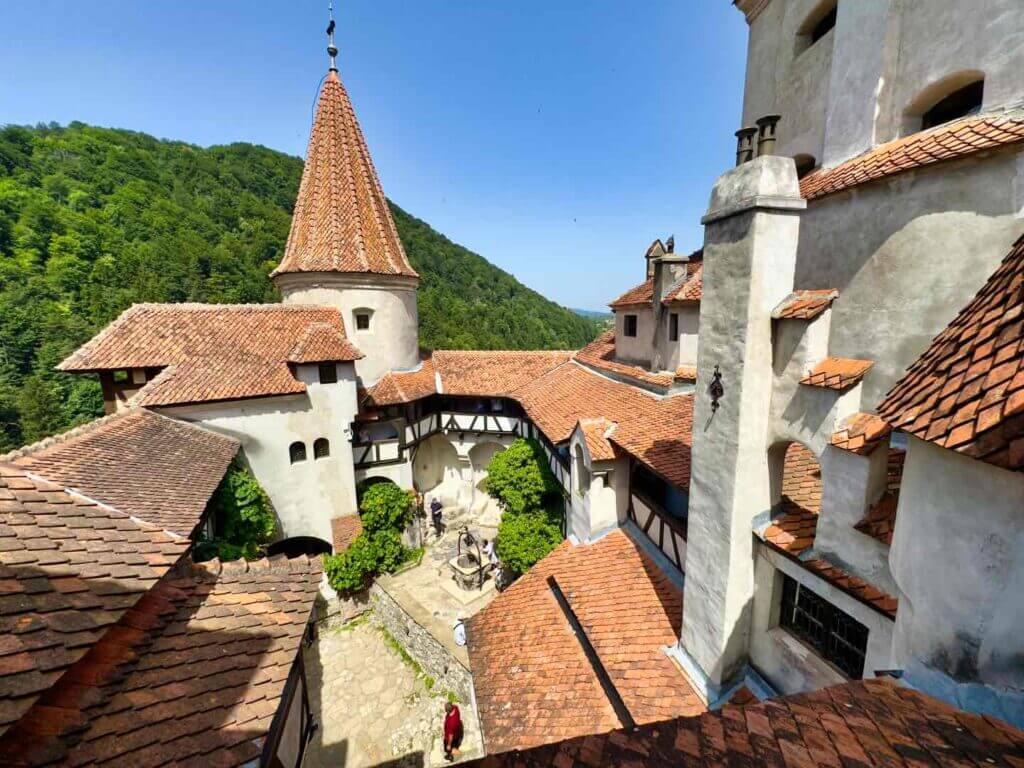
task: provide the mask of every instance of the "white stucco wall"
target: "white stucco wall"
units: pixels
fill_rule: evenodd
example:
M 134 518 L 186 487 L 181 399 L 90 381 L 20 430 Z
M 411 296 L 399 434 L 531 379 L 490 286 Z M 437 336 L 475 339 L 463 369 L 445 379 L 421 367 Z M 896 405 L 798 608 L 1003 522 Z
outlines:
M 581 542 L 590 542 L 619 525 L 619 501 L 617 486 L 621 485 L 617 478 L 616 465 L 623 462 L 609 461 L 593 461 L 581 432 L 577 427 L 571 438 L 570 446 L 572 481 L 572 490 L 568 511 L 567 532 Z M 581 492 L 577 481 L 579 474 L 578 462 L 580 455 L 583 459 L 587 481 Z
M 910 437 L 890 561 L 900 600 L 894 645 L 897 665 L 904 669 L 909 682 L 931 694 L 976 711 L 987 712 L 1024 726 L 1024 555 L 1024 477 Z
M 653 311 L 650 307 L 639 306 L 615 310 L 615 330 L 616 360 L 628 364 L 640 365 L 646 367 L 651 364 L 658 337 L 658 328 Z M 624 334 L 625 315 L 635 315 L 637 319 L 637 333 L 635 337 L 629 337 Z
M 676 303 L 668 306 L 661 313 L 661 327 L 657 335 L 657 353 L 654 367 L 661 370 L 673 370 L 682 365 L 695 366 L 697 361 L 697 352 L 700 309 L 699 304 L 689 303 L 684 304 Z M 672 341 L 669 336 L 670 324 L 670 317 L 673 313 L 678 315 L 678 326 L 679 336 L 676 341 Z
M 321 305 L 336 307 L 342 312 L 348 337 L 366 357 L 356 362 L 356 371 L 363 386 L 370 386 L 390 370 L 414 370 L 420 363 L 418 343 L 418 315 L 415 279 L 374 275 L 306 273 L 289 273 L 276 278 L 284 303 Z M 355 313 L 359 310 L 371 310 L 370 329 L 361 331 L 356 328 Z
M 338 383 L 319 385 L 317 365 L 298 366 L 297 377 L 307 385 L 306 395 L 252 399 L 157 409 L 166 415 L 196 423 L 240 440 L 242 452 L 257 479 L 269 496 L 279 520 L 282 537 L 313 536 L 331 542 L 330 520 L 334 517 L 356 513 L 356 502 L 350 428 L 357 409 L 355 372 L 352 363 L 342 363 L 338 366 Z M 307 460 L 290 464 L 289 446 L 297 440 L 306 444 Z M 314 459 L 313 442 L 322 437 L 330 441 L 330 457 Z
M 798 564 L 758 543 L 755 568 L 755 586 L 750 653 L 751 663 L 781 694 L 788 695 L 842 683 L 847 679 L 838 669 L 826 661 L 813 649 L 779 626 L 779 613 L 784 573 L 808 588 L 868 628 L 868 637 L 864 670 L 865 677 L 872 677 L 875 671 L 892 668 L 892 648 L 893 626 L 892 620 L 860 602 L 805 569 Z

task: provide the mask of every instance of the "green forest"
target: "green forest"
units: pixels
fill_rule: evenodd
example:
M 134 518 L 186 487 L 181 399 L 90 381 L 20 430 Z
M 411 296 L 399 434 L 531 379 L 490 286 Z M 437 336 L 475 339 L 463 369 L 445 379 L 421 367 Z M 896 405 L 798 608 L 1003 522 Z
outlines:
M 282 254 L 302 168 L 301 159 L 246 143 L 204 148 L 138 133 L 75 124 L 0 128 L 0 452 L 40 439 L 103 413 L 99 384 L 90 377 L 59 375 L 53 366 L 134 302 L 272 302 L 280 299 L 268 276 Z M 392 204 L 395 221 L 411 262 L 421 276 L 419 299 L 421 345 L 427 348 L 579 348 L 597 333 L 596 323 L 560 307 Z

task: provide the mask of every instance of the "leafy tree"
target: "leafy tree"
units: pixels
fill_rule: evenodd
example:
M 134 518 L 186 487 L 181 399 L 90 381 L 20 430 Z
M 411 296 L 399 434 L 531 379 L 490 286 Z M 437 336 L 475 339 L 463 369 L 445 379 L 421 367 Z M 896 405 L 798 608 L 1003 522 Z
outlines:
M 547 498 L 560 493 L 559 484 L 551 472 L 543 449 L 537 441 L 519 438 L 508 448 L 495 454 L 488 465 L 486 484 L 486 491 L 498 501 L 505 511 L 519 513 L 541 509 Z
M 518 513 L 507 512 L 502 516 L 497 535 L 497 552 L 503 566 L 517 575 L 521 575 L 556 548 L 562 540 L 562 514 L 555 510 L 549 509 Z
M 371 484 L 363 492 L 360 504 L 363 530 L 343 553 L 324 557 L 324 566 L 329 582 L 334 589 L 344 593 L 357 591 L 365 587 L 375 574 L 393 571 L 409 559 L 411 552 L 401 543 L 401 534 L 412 519 L 414 504 L 414 495 L 390 482 Z
M 248 469 L 237 457 L 229 467 L 210 501 L 210 511 L 215 523 L 215 537 L 212 543 L 221 558 L 227 560 L 243 557 L 250 559 L 258 558 L 261 547 L 270 541 L 277 533 L 276 519 L 268 496 Z
M 204 148 L 127 131 L 75 124 L 0 127 L 0 418 L 4 441 L 34 440 L 102 413 L 95 389 L 78 389 L 77 377 L 54 373 L 53 366 L 133 303 L 145 301 L 268 302 L 280 299 L 267 275 L 282 256 L 302 168 L 301 160 L 258 146 L 239 144 Z M 597 325 L 541 297 L 479 256 L 449 241 L 420 220 L 391 205 L 399 233 L 413 265 L 420 274 L 419 307 L 421 344 L 429 348 L 578 348 L 597 335 Z M 21 392 L 12 409 L 11 392 Z

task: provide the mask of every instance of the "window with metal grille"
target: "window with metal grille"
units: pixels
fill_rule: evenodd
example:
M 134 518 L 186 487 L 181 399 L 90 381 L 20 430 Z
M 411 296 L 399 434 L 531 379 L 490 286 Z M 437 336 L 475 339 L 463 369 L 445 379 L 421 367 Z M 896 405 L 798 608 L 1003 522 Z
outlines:
M 823 657 L 852 679 L 861 678 L 863 674 L 868 632 L 866 627 L 822 598 L 814 592 L 788 576 L 784 576 L 780 621 L 780 625 L 809 644 Z
M 637 315 L 624 315 L 624 336 L 629 337 L 636 337 L 637 333 Z
M 325 438 L 320 438 L 314 441 L 314 458 L 319 459 L 329 457 L 330 453 L 330 448 L 329 441 Z
M 292 464 L 305 461 L 307 457 L 306 454 L 306 445 L 302 442 L 295 442 L 290 445 L 289 451 L 290 461 Z
M 679 338 L 679 317 L 678 313 L 671 313 L 669 316 L 669 341 L 677 341 Z
M 332 384 L 338 382 L 337 371 L 337 367 L 335 363 L 332 362 L 328 363 L 319 363 L 319 382 L 322 384 Z

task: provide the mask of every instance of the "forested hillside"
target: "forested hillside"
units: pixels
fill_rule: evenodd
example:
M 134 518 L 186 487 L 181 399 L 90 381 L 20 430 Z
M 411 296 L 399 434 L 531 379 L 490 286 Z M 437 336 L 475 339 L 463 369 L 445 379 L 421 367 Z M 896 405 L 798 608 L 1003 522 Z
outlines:
M 279 300 L 268 275 L 282 253 L 302 167 L 301 159 L 248 144 L 204 148 L 158 140 L 144 134 L 73 124 L 67 127 L 0 128 L 0 451 L 35 440 L 102 413 L 99 385 L 88 378 L 56 374 L 54 365 L 133 302 L 265 302 Z M 422 277 L 419 295 L 422 345 L 429 348 L 576 348 L 596 334 L 595 324 L 543 298 L 479 256 L 451 242 L 422 222 L 392 205 L 398 228 L 412 263 Z

